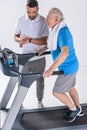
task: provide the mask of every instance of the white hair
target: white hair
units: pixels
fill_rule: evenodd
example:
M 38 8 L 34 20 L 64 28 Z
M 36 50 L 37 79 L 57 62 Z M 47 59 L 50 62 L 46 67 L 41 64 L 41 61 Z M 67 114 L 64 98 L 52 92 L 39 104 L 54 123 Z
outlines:
M 59 9 L 54 7 L 53 9 L 52 7 L 50 11 L 49 11 L 52 15 L 53 17 L 57 17 L 59 21 L 64 20 L 64 17 L 62 11 Z

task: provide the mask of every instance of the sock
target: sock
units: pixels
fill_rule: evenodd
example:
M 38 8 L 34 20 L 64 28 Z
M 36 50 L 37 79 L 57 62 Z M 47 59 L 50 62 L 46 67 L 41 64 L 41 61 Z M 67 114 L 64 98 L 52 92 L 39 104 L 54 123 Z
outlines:
M 68 108 L 72 111 L 76 111 L 76 106 L 75 106 L 71 108 Z
M 80 110 L 82 110 L 82 108 L 83 107 L 79 106 Z

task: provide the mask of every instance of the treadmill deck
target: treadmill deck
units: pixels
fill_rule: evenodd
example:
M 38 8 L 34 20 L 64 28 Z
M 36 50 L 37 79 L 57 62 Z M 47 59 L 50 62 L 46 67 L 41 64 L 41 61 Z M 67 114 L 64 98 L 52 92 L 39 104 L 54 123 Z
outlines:
M 45 109 L 34 112 L 33 111 L 31 112 L 27 112 L 23 114 L 21 121 L 22 126 L 27 130 L 37 130 L 50 129 L 54 129 L 58 128 L 56 129 L 60 128 L 60 129 L 64 127 L 70 127 L 75 126 L 77 127 L 81 125 L 81 126 L 83 125 L 87 125 L 87 106 L 83 106 L 83 111 L 84 109 L 85 115 L 82 117 L 76 117 L 76 120 L 75 121 L 71 123 L 67 123 L 63 118 L 64 114 L 67 110 L 67 108 L 61 108 L 63 109 L 58 108 L 52 109 Z

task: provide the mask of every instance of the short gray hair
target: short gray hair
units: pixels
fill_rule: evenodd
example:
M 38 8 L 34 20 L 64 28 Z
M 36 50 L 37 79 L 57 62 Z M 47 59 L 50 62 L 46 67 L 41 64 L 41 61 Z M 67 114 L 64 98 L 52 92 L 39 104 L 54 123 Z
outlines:
M 64 17 L 62 11 L 59 9 L 54 7 L 53 9 L 52 7 L 50 11 L 49 11 L 52 15 L 53 17 L 57 17 L 59 21 L 64 20 Z

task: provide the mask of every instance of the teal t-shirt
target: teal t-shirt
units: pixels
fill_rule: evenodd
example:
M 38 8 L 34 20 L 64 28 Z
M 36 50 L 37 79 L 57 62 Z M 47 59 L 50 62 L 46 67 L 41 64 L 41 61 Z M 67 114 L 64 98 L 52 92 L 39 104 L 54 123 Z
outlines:
M 64 62 L 59 66 L 58 65 L 58 69 L 64 71 L 65 76 L 66 75 L 70 74 L 74 74 L 78 71 L 79 65 L 77 57 L 75 53 L 75 51 L 73 43 L 73 38 L 69 29 L 66 25 L 65 27 L 64 27 L 61 29 L 60 29 L 57 39 L 57 49 L 55 51 L 51 51 L 52 56 L 54 61 L 55 61 L 57 57 L 58 57 L 61 52 L 61 47 L 66 46 L 68 46 L 69 52 L 68 56 Z

